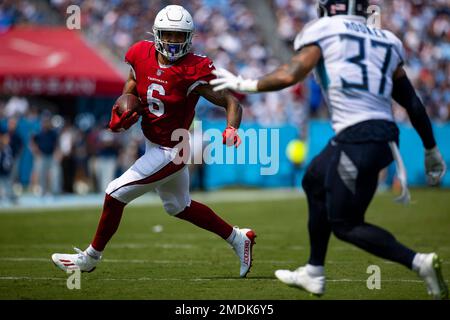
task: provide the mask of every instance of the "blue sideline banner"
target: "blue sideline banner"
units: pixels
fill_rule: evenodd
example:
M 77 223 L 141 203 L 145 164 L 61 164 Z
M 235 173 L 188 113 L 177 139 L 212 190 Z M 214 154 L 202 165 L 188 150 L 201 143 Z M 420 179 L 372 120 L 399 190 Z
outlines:
M 309 163 L 322 149 L 334 134 L 328 121 L 314 120 L 309 123 L 308 153 L 304 164 L 299 167 L 294 166 L 288 159 L 286 155 L 286 148 L 289 142 L 297 137 L 297 129 L 289 125 L 273 128 L 264 128 L 254 123 L 242 123 L 242 130 L 253 129 L 257 131 L 267 129 L 268 144 L 267 150 L 276 149 L 271 147 L 274 141 L 270 141 L 271 131 L 278 130 L 279 136 L 278 159 L 279 163 L 277 173 L 272 175 L 261 175 L 261 168 L 270 166 L 270 157 L 262 157 L 257 160 L 266 160 L 265 164 L 258 163 L 254 164 L 249 163 L 243 164 L 221 164 L 211 163 L 205 166 L 205 186 L 207 190 L 212 190 L 230 186 L 259 187 L 268 188 L 301 186 L 301 180 L 305 168 Z M 399 124 L 400 130 L 400 149 L 408 174 L 408 181 L 411 186 L 425 186 L 426 182 L 424 171 L 424 150 L 419 136 L 411 126 L 406 124 Z M 450 168 L 450 123 L 444 124 L 434 124 L 434 130 L 438 144 L 445 160 Z M 212 128 L 223 129 L 223 121 L 203 121 L 202 126 L 204 131 Z M 249 153 L 251 146 L 247 143 L 243 143 L 241 150 L 235 152 Z M 443 186 L 450 187 L 450 174 L 447 173 L 443 181 Z M 395 174 L 395 169 L 390 168 L 389 174 Z

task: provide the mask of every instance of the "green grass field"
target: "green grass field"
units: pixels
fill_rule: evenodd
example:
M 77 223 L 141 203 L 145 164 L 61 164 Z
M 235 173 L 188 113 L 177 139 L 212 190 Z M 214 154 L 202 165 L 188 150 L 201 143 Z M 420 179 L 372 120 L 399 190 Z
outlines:
M 84 249 L 91 239 L 100 214 L 100 208 L 26 213 L 0 211 L 0 299 L 317 299 L 297 289 L 290 288 L 277 281 L 273 275 L 275 269 L 282 268 L 295 268 L 306 261 L 308 256 L 307 211 L 305 199 L 299 195 L 298 199 L 274 201 L 257 201 L 233 203 L 210 203 L 211 207 L 231 223 L 243 227 L 252 226 L 258 234 L 257 243 L 254 248 L 254 266 L 247 279 L 239 279 L 238 274 L 238 261 L 233 252 L 226 243 L 214 235 L 165 214 L 162 207 L 131 207 L 126 209 L 120 228 L 104 254 L 104 261 L 90 274 L 82 273 L 81 290 L 69 290 L 66 286 L 67 275 L 55 267 L 49 258 L 53 252 L 71 252 L 73 245 Z M 379 259 L 332 237 L 330 245 L 326 270 L 328 279 L 326 295 L 319 299 L 428 299 L 424 285 L 414 273 L 401 266 Z M 413 190 L 414 205 L 406 207 L 393 203 L 393 194 L 379 194 L 372 204 L 367 215 L 367 220 L 384 227 L 394 233 L 400 241 L 421 252 L 437 251 L 444 260 L 444 277 L 448 283 L 450 275 L 450 191 L 429 190 Z M 366 285 L 368 266 L 374 264 L 381 267 L 381 290 L 369 290 Z M 159 234 L 152 231 L 154 225 L 162 225 L 164 229 Z

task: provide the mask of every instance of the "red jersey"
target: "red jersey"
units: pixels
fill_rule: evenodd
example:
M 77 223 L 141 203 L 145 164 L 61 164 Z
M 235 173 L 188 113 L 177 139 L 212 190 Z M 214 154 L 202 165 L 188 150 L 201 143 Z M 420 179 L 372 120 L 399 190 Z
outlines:
M 147 41 L 140 41 L 133 45 L 126 54 L 125 61 L 130 64 L 134 71 L 137 85 L 138 94 L 143 103 L 148 105 L 142 117 L 141 127 L 145 137 L 154 143 L 168 147 L 173 147 L 179 142 L 171 140 L 172 132 L 178 128 L 189 129 L 195 114 L 195 108 L 200 96 L 192 91 L 199 85 L 206 84 L 216 77 L 211 73 L 215 68 L 211 60 L 207 57 L 189 53 L 170 66 L 160 65 L 157 59 L 157 52 L 153 42 Z

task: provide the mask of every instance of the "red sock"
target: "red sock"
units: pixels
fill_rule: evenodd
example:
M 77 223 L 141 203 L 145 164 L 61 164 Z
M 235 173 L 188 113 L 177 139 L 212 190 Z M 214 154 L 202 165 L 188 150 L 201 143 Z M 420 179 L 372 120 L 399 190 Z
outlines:
M 126 203 L 123 203 L 107 194 L 106 194 L 104 202 L 103 211 L 98 226 L 95 236 L 91 244 L 94 249 L 98 251 L 103 251 L 106 245 L 112 237 L 118 228 L 123 212 Z
M 192 200 L 190 206 L 185 208 L 185 210 L 178 214 L 176 217 L 190 222 L 194 224 L 199 227 L 212 232 L 218 235 L 224 239 L 227 239 L 231 234 L 233 230 L 233 227 L 227 223 L 214 213 L 210 208 L 205 205 L 198 202 Z

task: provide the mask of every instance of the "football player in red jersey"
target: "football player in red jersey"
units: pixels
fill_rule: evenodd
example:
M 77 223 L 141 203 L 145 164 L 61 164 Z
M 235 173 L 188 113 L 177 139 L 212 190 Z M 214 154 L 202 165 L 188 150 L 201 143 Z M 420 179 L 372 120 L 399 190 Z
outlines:
M 125 60 L 131 67 L 129 77 L 124 87 L 123 93 L 131 93 L 139 97 L 144 104 L 148 106 L 142 114 L 141 128 L 146 138 L 146 152 L 121 176 L 110 183 L 107 188 L 102 215 L 93 241 L 84 252 L 76 248 L 77 254 L 52 254 L 52 260 L 61 270 L 76 268 L 88 272 L 92 271 L 100 260 L 105 246 L 118 228 L 124 208 L 128 203 L 147 192 L 154 191 L 160 196 L 165 210 L 168 214 L 190 222 L 223 238 L 232 246 L 240 261 L 240 276 L 245 277 L 250 269 L 252 261 L 252 249 L 256 235 L 253 230 L 235 228 L 223 220 L 204 204 L 191 200 L 189 192 L 189 173 L 185 164 L 174 161 L 179 151 L 176 147 L 180 141 L 172 141 L 172 133 L 178 129 L 189 129 L 194 117 L 195 107 L 201 96 L 215 104 L 224 107 L 227 113 L 227 127 L 223 134 L 223 144 L 239 146 L 240 139 L 236 132 L 241 120 L 242 110 L 236 99 L 227 91 L 214 92 L 208 82 L 216 77 L 211 73 L 215 69 L 212 61 L 206 57 L 190 53 L 194 24 L 191 15 L 181 6 L 171 5 L 164 8 L 157 14 L 153 28 L 155 42 L 141 41 L 133 45 L 126 54 Z M 116 132 L 127 129 L 137 121 L 139 117 L 135 112 L 127 111 L 119 116 L 114 106 L 109 128 Z

